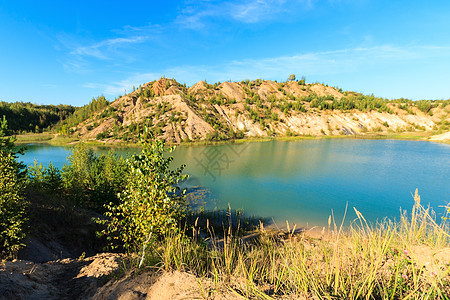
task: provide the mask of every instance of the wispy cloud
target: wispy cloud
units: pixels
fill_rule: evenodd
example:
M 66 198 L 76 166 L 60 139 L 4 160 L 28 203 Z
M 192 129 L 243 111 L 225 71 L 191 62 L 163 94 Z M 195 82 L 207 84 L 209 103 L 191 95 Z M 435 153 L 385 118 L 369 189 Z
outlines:
M 289 16 L 297 14 L 301 11 L 305 11 L 313 8 L 313 4 L 314 0 L 246 0 L 240 1 L 233 0 L 219 3 L 212 1 L 205 1 L 195 5 L 187 5 L 182 9 L 175 22 L 183 28 L 196 29 L 203 29 L 207 24 L 216 19 L 222 19 L 244 23 L 257 23 L 263 21 L 265 22 L 277 19 L 284 20 Z
M 274 20 L 285 20 L 287 16 L 296 15 L 301 11 L 312 9 L 315 0 L 230 0 L 223 2 L 212 0 L 188 1 L 187 0 L 174 18 L 163 24 L 145 24 L 141 26 L 123 26 L 122 28 L 112 29 L 110 35 L 102 39 L 92 40 L 81 39 L 77 36 L 62 33 L 57 36 L 57 43 L 55 48 L 66 52 L 65 57 L 60 60 L 65 70 L 70 72 L 83 73 L 90 72 L 96 62 L 109 63 L 118 65 L 135 61 L 135 57 L 140 48 L 150 47 L 150 45 L 163 48 L 176 42 L 177 38 L 174 36 L 174 32 L 193 29 L 198 30 L 211 30 L 216 21 L 236 22 L 249 24 Z
M 181 83 L 185 82 L 190 85 L 198 81 L 206 79 L 211 82 L 260 78 L 284 80 L 289 74 L 294 73 L 299 76 L 303 75 L 319 77 L 357 72 L 362 71 L 374 66 L 386 66 L 406 61 L 413 63 L 419 59 L 441 57 L 450 58 L 450 47 L 428 46 L 401 46 L 383 45 L 374 47 L 360 47 L 330 51 L 314 52 L 285 56 L 256 59 L 235 60 L 215 65 L 186 65 L 167 68 L 158 72 L 137 74 L 120 81 L 110 84 L 89 84 L 84 87 L 101 88 L 104 93 L 108 95 L 122 94 L 125 90 L 129 91 L 132 87 L 164 76 L 177 79 Z
M 86 46 L 79 46 L 69 53 L 72 55 L 79 56 L 91 56 L 100 59 L 110 59 L 112 58 L 111 54 L 115 54 L 116 50 L 120 48 L 125 47 L 130 44 L 143 43 L 148 37 L 140 36 L 132 36 L 134 37 L 120 38 L 116 38 L 108 39 Z
M 151 39 L 151 34 L 146 34 L 134 32 L 127 28 L 126 33 L 117 33 L 118 37 L 104 39 L 99 41 L 82 41 L 77 37 L 66 34 L 61 34 L 57 36 L 57 49 L 60 51 L 66 51 L 64 57 L 59 59 L 65 70 L 69 72 L 81 73 L 85 73 L 90 71 L 94 62 L 97 61 L 107 61 L 113 64 L 118 63 L 128 63 L 133 61 L 134 57 L 130 50 L 137 44 L 142 44 Z
M 311 0 L 301 1 L 272 0 L 271 0 L 252 0 L 248 1 L 233 3 L 229 3 L 230 10 L 229 8 L 230 17 L 236 20 L 246 23 L 258 23 L 256 22 L 271 20 L 275 18 L 282 18 L 286 16 L 297 12 L 300 10 L 308 10 L 312 8 L 313 4 Z

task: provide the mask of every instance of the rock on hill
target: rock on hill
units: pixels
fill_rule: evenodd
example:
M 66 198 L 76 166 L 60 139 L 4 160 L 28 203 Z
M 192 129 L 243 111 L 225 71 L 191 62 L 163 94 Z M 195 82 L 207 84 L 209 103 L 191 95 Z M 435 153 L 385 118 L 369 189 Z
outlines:
M 201 81 L 189 88 L 172 79 L 163 78 L 147 83 L 130 93 L 116 100 L 92 118 L 71 129 L 82 139 L 96 139 L 110 142 L 125 141 L 135 141 L 138 132 L 146 125 L 150 126 L 155 136 L 173 143 L 187 141 L 231 139 L 256 136 L 323 135 L 353 135 L 371 132 L 399 132 L 421 130 L 427 131 L 436 130 L 444 123 L 444 131 L 448 130 L 450 105 L 446 105 L 448 101 L 434 102 L 424 108 L 411 101 L 404 100 L 392 101 L 352 92 L 348 92 L 318 83 L 310 84 L 299 81 L 278 82 L 262 80 L 217 83 L 213 85 Z

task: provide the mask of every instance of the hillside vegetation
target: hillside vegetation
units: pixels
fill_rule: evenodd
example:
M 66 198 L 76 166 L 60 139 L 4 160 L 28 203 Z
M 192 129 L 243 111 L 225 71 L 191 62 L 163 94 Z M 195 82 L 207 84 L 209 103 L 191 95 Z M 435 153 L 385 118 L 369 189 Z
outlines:
M 68 131 L 84 140 L 100 140 L 110 142 L 134 142 L 144 126 L 149 126 L 154 136 L 172 143 L 178 143 L 192 141 L 213 141 L 235 139 L 247 137 L 291 136 L 296 135 L 314 136 L 337 135 L 362 135 L 375 132 L 394 133 L 424 131 L 440 134 L 448 131 L 450 123 L 450 100 L 420 101 L 413 101 L 405 99 L 388 100 L 354 92 L 345 92 L 340 89 L 317 83 L 308 84 L 303 80 L 289 80 L 285 82 L 277 82 L 257 79 L 252 81 L 214 83 L 213 85 L 201 81 L 189 88 L 173 79 L 162 78 L 145 84 L 110 103 L 104 102 L 101 110 L 93 110 L 89 118 L 76 118 L 77 122 L 65 121 Z

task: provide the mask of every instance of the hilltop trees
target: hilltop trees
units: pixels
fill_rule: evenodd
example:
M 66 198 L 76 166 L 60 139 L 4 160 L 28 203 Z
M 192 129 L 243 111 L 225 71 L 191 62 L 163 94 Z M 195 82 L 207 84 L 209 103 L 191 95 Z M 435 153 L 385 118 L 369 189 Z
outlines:
M 306 81 L 305 77 L 303 75 L 300 80 L 298 82 L 299 85 L 305 85 Z
M 58 126 L 57 131 L 63 133 L 68 132 L 68 128 L 76 126 L 85 120 L 94 116 L 95 113 L 107 107 L 111 103 L 102 95 L 92 99 L 87 105 L 86 105 L 76 109 L 72 115 L 64 120 L 65 121 L 60 122 Z

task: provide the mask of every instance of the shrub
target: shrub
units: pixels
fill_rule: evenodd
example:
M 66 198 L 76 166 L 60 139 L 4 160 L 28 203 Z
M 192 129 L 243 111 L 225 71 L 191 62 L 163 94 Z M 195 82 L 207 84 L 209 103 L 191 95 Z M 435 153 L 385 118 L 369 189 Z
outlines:
M 127 162 L 130 168 L 124 191 L 119 194 L 119 205 L 106 205 L 108 220 L 99 220 L 99 223 L 106 224 L 106 228 L 103 232 L 111 241 L 122 243 L 125 249 L 132 252 L 141 249 L 142 253 L 141 267 L 147 246 L 157 238 L 177 231 L 177 222 L 181 218 L 185 200 L 184 195 L 176 185 L 181 180 L 187 179 L 188 175 L 182 175 L 184 165 L 172 171 L 168 168 L 174 157 L 165 158 L 163 154 L 167 149 L 170 153 L 174 148 L 165 149 L 165 141 L 153 140 L 148 127 L 140 140 L 143 147 L 141 154 L 132 156 Z
M 306 80 L 304 76 L 302 76 L 300 80 L 298 82 L 299 85 L 305 85 Z
M 97 134 L 96 137 L 97 140 L 102 140 L 106 138 L 107 136 L 108 135 L 104 132 L 101 132 Z
M 104 210 L 104 205 L 108 203 L 117 203 L 117 193 L 122 190 L 125 184 L 125 174 L 127 174 L 127 166 L 124 158 L 115 156 L 111 151 L 106 155 L 95 155 L 92 150 L 87 148 L 85 144 L 79 143 L 74 149 L 68 158 L 69 164 L 64 165 L 62 172 L 63 187 L 68 197 L 73 201 L 84 206 L 100 211 Z
M 35 160 L 33 165 L 28 167 L 27 174 L 28 172 L 28 186 L 36 190 L 41 190 L 47 193 L 53 194 L 57 194 L 61 191 L 63 182 L 62 180 L 61 171 L 57 168 L 50 162 L 48 167 L 44 167 Z
M 430 101 L 422 100 L 421 101 L 417 101 L 416 104 L 419 110 L 420 110 L 425 113 L 429 113 L 432 107 L 432 103 L 431 105 Z

